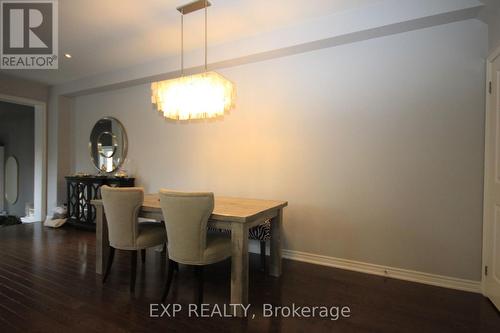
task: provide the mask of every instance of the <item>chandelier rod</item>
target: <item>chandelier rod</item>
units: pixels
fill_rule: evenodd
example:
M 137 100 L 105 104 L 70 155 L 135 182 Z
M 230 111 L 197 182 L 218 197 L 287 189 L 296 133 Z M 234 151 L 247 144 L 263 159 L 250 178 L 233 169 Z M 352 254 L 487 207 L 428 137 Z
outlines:
M 184 76 L 184 45 L 183 41 L 184 35 L 184 15 L 182 11 L 181 13 L 181 76 Z
M 207 61 L 208 53 L 207 48 L 208 50 L 207 43 L 207 22 L 208 2 L 208 0 L 205 0 L 205 37 L 205 65 L 204 67 L 206 72 L 208 70 L 208 66 Z
M 208 7 L 212 5 L 209 0 L 195 0 L 195 1 L 176 8 L 181 14 L 181 76 L 184 76 L 184 15 L 191 13 L 200 9 L 204 9 L 204 26 L 205 30 L 204 39 L 204 70 L 208 72 Z

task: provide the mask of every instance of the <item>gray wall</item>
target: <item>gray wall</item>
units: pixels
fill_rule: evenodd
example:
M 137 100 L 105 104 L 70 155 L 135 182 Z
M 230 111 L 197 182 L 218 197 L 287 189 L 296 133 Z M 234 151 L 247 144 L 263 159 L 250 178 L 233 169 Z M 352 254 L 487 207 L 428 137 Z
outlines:
M 497 2 L 496 7 L 496 9 L 492 9 L 492 13 L 489 20 L 489 40 L 490 52 L 494 51 L 500 47 L 500 2 Z
M 10 96 L 14 96 L 34 100 L 46 102 L 48 99 L 49 91 L 49 87 L 44 84 L 11 76 L 0 72 L 0 94 Z
M 494 51 L 500 47 L 500 0 L 480 0 L 486 5 L 481 12 L 480 15 L 481 20 L 488 24 L 489 46 L 489 51 L 490 53 Z
M 236 109 L 222 119 L 188 124 L 165 121 L 151 106 L 149 84 L 76 98 L 73 115 L 74 147 L 73 171 L 94 172 L 88 153 L 88 138 L 93 125 L 101 116 L 114 116 L 124 124 L 129 138 L 129 154 L 140 184 L 150 193 L 162 187 L 186 190 L 210 190 L 222 195 L 289 200 L 289 206 L 285 211 L 284 232 L 286 249 L 474 280 L 480 280 L 483 182 L 485 57 L 488 46 L 486 26 L 478 20 L 469 20 L 222 70 L 222 74 L 237 84 Z
M 10 156 L 15 156 L 19 165 L 19 194 L 17 202 L 13 205 L 4 200 L 4 208 L 14 215 L 21 216 L 25 216 L 25 204 L 29 203 L 33 204 L 34 196 L 34 108 L 5 102 L 0 102 L 0 146 L 5 146 L 5 160 Z

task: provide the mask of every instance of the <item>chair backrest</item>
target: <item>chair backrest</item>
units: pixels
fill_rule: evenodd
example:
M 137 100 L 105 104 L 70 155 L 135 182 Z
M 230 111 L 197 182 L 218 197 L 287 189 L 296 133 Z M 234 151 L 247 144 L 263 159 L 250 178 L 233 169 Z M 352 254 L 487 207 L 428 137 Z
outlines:
M 201 193 L 189 192 L 180 192 L 161 189 L 160 192 L 160 203 L 163 213 L 167 233 L 168 243 L 169 258 L 175 261 L 187 264 L 191 263 L 196 264 L 202 260 L 206 246 L 207 223 L 213 211 L 214 205 L 214 197 L 213 193 L 205 192 Z
M 144 199 L 144 192 L 142 188 L 135 187 L 119 188 L 105 186 L 101 186 L 101 193 L 103 204 L 108 226 L 109 241 L 111 246 L 118 249 L 135 249 L 136 245 L 136 241 L 138 234 L 138 215 Z

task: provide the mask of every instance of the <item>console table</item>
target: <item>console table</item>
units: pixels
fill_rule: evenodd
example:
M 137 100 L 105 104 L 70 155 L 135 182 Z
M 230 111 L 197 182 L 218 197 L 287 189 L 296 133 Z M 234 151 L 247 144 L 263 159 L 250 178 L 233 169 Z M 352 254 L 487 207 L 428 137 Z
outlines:
M 86 229 L 95 230 L 96 212 L 95 207 L 91 204 L 91 200 L 101 199 L 100 187 L 104 185 L 116 187 L 133 187 L 135 184 L 135 178 L 114 177 L 102 176 L 68 176 L 65 177 L 67 185 L 67 196 L 68 224 Z

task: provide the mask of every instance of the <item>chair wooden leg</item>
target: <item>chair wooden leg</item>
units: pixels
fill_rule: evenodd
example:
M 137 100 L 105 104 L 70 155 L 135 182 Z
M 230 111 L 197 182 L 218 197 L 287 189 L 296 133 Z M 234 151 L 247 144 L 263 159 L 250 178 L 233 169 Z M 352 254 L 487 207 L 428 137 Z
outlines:
M 113 262 L 115 250 L 113 247 L 109 246 L 109 253 L 107 265 L 105 272 L 102 279 L 102 281 L 104 284 L 108 276 Z
M 143 264 L 146 262 L 146 249 L 141 249 L 141 260 Z
M 174 267 L 177 263 L 169 259 L 168 262 L 168 268 L 167 277 L 165 285 L 164 290 L 161 301 L 163 303 L 165 302 L 166 298 L 168 295 L 172 280 L 173 276 Z
M 195 272 L 197 279 L 198 286 L 197 291 L 197 304 L 200 305 L 203 303 L 203 274 L 204 266 L 195 266 Z
M 260 254 L 261 270 L 264 271 L 265 271 L 266 267 L 266 242 L 264 241 L 260 241 Z
M 130 292 L 134 292 L 135 290 L 136 273 L 137 267 L 137 251 L 133 250 L 132 252 L 131 250 L 131 269 L 130 288 Z

